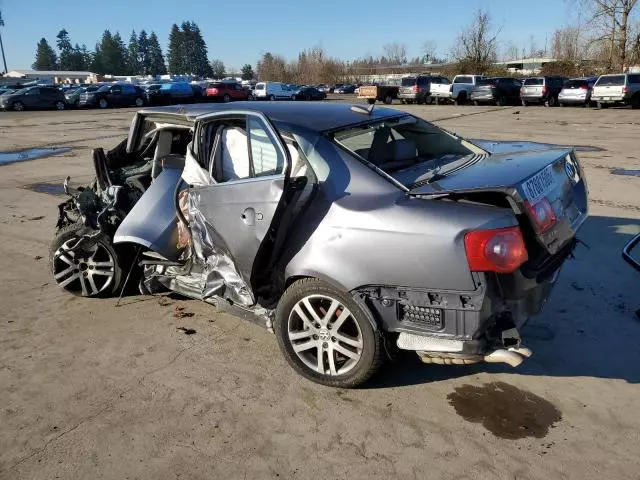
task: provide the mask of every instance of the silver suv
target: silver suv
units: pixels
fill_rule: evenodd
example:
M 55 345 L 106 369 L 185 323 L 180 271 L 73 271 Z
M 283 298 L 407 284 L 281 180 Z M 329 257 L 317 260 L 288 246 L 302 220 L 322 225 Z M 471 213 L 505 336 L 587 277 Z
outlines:
M 600 76 L 594 86 L 591 98 L 596 103 L 598 108 L 606 108 L 611 105 L 631 105 L 632 109 L 640 108 L 640 74 L 613 74 Z

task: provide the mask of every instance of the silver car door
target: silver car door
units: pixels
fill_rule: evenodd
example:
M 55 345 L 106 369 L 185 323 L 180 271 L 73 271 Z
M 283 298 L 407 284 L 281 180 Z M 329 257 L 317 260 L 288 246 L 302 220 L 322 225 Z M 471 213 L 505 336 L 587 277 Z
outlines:
M 288 165 L 288 153 L 271 123 L 263 115 L 253 112 L 243 112 L 246 119 L 246 143 L 242 152 L 242 141 L 221 140 L 218 144 L 218 150 L 212 153 L 218 158 L 213 161 L 213 176 L 218 183 L 200 187 L 191 187 L 189 191 L 191 207 L 196 209 L 202 216 L 206 225 L 207 235 L 214 240 L 215 246 L 226 252 L 232 259 L 238 273 L 247 286 L 251 286 L 251 274 L 253 265 L 263 240 L 275 226 L 272 223 L 286 184 Z M 245 167 L 243 158 L 248 153 L 249 165 L 248 172 Z M 221 165 L 226 161 L 227 163 L 236 161 L 241 165 Z M 207 118 L 216 122 L 216 115 Z M 224 151 L 227 149 L 238 149 L 233 152 Z M 242 134 L 235 130 L 234 136 Z

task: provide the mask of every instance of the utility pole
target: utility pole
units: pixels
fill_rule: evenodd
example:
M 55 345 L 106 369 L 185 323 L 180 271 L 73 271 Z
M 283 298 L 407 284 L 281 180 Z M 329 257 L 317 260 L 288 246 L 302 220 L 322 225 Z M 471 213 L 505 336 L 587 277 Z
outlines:
M 1 50 L 4 67 L 4 74 L 8 73 L 4 49 L 3 46 L 1 34 L 0 35 L 0 50 Z M 4 21 L 2 18 L 1 10 L 0 12 L 0 27 L 4 27 Z

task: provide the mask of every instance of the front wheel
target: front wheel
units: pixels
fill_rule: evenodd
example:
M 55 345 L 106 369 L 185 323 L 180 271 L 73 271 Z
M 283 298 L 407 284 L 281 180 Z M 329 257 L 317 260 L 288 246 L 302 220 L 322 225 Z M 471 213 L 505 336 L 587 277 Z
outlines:
M 287 361 L 297 373 L 314 382 L 333 387 L 350 388 L 360 385 L 374 374 L 383 362 L 383 347 L 381 334 L 373 325 L 370 318 L 360 305 L 347 293 L 342 292 L 321 280 L 309 278 L 297 281 L 289 287 L 279 301 L 275 316 L 275 333 L 280 348 Z
M 20 102 L 19 101 L 13 103 L 12 107 L 14 111 L 23 111 L 24 109 L 24 105 Z
M 223 102 L 226 103 L 232 102 L 231 101 L 231 96 L 228 94 L 224 94 L 223 98 Z
M 98 104 L 99 108 L 104 109 L 105 109 L 108 107 L 108 103 L 106 99 L 102 98 L 104 99 L 100 99 Z
M 63 101 L 57 101 L 55 104 L 55 108 L 59 111 L 61 111 L 65 109 L 65 102 Z
M 276 99 L 274 95 L 270 95 L 269 98 L 270 101 L 275 101 Z
M 87 243 L 81 241 L 81 230 L 85 228 L 82 224 L 72 224 L 60 230 L 54 238 L 50 248 L 50 266 L 56 283 L 66 291 L 76 296 L 91 297 L 109 296 L 115 294 L 121 285 L 122 272 L 119 262 L 119 258 L 108 237 L 102 233 L 97 233 L 94 241 Z
M 136 107 L 140 107 L 139 108 L 144 106 L 144 100 L 142 98 L 138 97 L 135 99 L 135 103 Z

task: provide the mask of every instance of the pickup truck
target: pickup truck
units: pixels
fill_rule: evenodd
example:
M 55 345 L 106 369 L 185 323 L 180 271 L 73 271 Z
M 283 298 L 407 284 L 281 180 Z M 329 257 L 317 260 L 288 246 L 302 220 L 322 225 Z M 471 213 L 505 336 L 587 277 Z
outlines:
M 454 77 L 452 85 L 451 96 L 456 105 L 466 104 L 470 99 L 472 90 L 476 85 L 479 80 L 484 77 L 481 75 L 458 75 Z
M 359 87 L 358 98 L 366 99 L 369 104 L 374 104 L 377 100 L 382 101 L 386 104 L 391 104 L 393 100 L 398 98 L 399 86 L 389 85 L 369 85 Z
M 441 77 L 442 82 L 438 83 L 431 83 L 430 90 L 430 95 L 433 101 L 437 105 L 444 103 L 448 103 L 452 101 L 452 90 L 453 86 L 450 82 L 446 77 Z
M 591 100 L 597 103 L 598 108 L 606 108 L 610 105 L 620 104 L 621 105 L 630 105 L 635 109 L 640 108 L 640 74 L 615 74 L 611 75 L 601 75 L 592 89 Z

